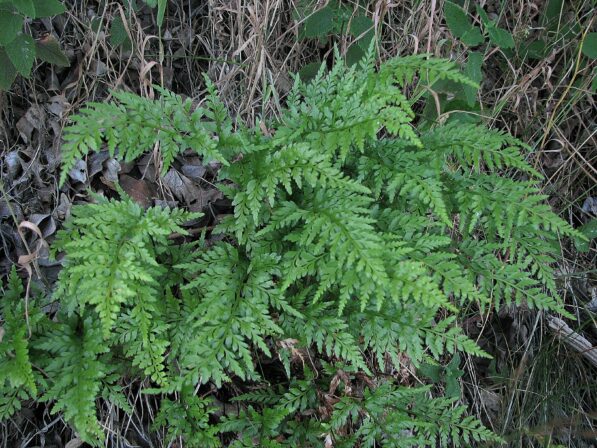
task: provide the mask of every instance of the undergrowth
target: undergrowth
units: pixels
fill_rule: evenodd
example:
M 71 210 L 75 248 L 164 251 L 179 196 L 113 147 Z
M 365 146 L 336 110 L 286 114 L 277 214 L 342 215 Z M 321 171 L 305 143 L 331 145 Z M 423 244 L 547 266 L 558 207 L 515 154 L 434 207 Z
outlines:
M 98 417 L 98 403 L 107 401 L 129 415 L 133 410 L 122 391 L 124 382 L 139 381 L 145 394 L 160 395 L 160 410 L 153 422 L 154 428 L 166 427 L 169 438 L 181 438 L 187 446 L 449 446 L 469 446 L 475 442 L 499 443 L 500 439 L 470 415 L 456 397 L 440 397 L 430 386 L 401 383 L 396 370 L 409 365 L 433 364 L 459 352 L 488 357 L 457 325 L 457 310 L 468 305 L 483 310 L 511 303 L 568 315 L 557 295 L 551 263 L 558 257 L 558 237 L 580 236 L 550 209 L 536 184 L 541 176 L 524 160 L 529 147 L 506 133 L 459 121 L 418 131 L 413 125 L 414 114 L 402 88 L 408 83 L 430 84 L 441 79 L 476 87 L 452 62 L 419 55 L 388 60 L 377 71 L 368 60 L 348 69 L 338 56 L 332 70 L 305 84 L 297 78 L 281 118 L 251 129 L 235 126 L 211 85 L 205 106 L 192 110 L 191 103 L 163 89 L 155 101 L 119 92 L 112 103 L 92 104 L 75 116 L 64 137 L 62 182 L 76 161 L 106 144 L 112 155 L 127 161 L 158 147 L 165 173 L 176 156 L 188 149 L 221 164 L 218 186 L 233 204 L 234 213 L 196 241 L 188 238 L 184 224 L 200 216 L 180 210 L 155 207 L 145 210 L 124 195 L 120 200 L 97 198 L 97 204 L 77 206 L 54 245 L 54 252 L 65 256 L 54 295 L 23 301 L 24 289 L 14 270 L 3 301 L 4 334 L 0 356 L 2 376 L 0 414 L 5 419 L 19 410 L 22 400 L 50 401 L 87 443 L 101 445 L 107 436 Z M 237 412 L 222 412 L 223 400 L 240 403 Z M 506 169 L 519 172 L 515 177 L 502 175 Z

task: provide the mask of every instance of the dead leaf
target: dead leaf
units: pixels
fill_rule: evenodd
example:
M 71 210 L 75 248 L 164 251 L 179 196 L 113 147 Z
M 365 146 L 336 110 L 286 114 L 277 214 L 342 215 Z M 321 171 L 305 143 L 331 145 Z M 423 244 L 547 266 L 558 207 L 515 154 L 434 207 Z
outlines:
M 38 226 L 42 233 L 42 237 L 45 239 L 52 235 L 56 232 L 56 225 L 53 217 L 49 214 L 34 214 L 29 217 L 29 221 L 30 221 Z
M 43 234 L 37 225 L 30 221 L 21 221 L 18 226 L 18 230 L 26 229 L 30 230 L 38 236 L 36 247 L 32 252 L 19 256 L 17 264 L 27 271 L 30 281 L 32 274 L 32 263 L 41 256 L 47 257 L 49 246 L 43 237 Z
M 108 150 L 98 152 L 94 153 L 90 156 L 88 163 L 88 177 L 93 178 L 97 173 L 102 172 L 104 163 L 110 157 Z
M 176 198 L 188 205 L 197 201 L 201 196 L 201 189 L 194 184 L 191 180 L 174 169 L 170 169 L 163 179 L 165 184 Z
M 189 210 L 195 212 L 199 212 L 203 210 L 211 203 L 223 198 L 224 196 L 222 192 L 215 188 L 205 189 L 198 188 L 199 193 L 197 198 L 188 204 Z
M 64 448 L 78 448 L 83 445 L 83 441 L 78 437 L 74 439 L 73 439 L 66 444 Z
M 5 161 L 7 168 L 7 174 L 9 179 L 14 179 L 17 177 L 23 166 L 23 162 L 20 157 L 19 152 L 15 150 L 8 153 L 5 157 Z
M 78 160 L 73 168 L 69 172 L 69 177 L 74 181 L 82 183 L 86 183 L 88 178 L 87 173 L 87 168 L 86 163 L 82 160 Z
M 107 65 L 103 62 L 99 60 L 93 60 L 91 64 L 91 68 L 90 73 L 93 73 L 96 77 L 100 77 L 104 76 L 107 72 L 108 70 Z
M 120 178 L 120 184 L 124 191 L 136 202 L 143 207 L 147 208 L 151 206 L 153 202 L 153 198 L 155 195 L 155 190 L 152 184 L 144 180 L 139 180 L 127 175 L 122 175 Z
M 147 154 L 142 156 L 137 165 L 144 179 L 148 179 L 150 181 L 156 181 L 158 176 L 156 170 L 154 162 L 154 158 L 152 154 Z
M 59 118 L 62 119 L 66 110 L 71 107 L 67 101 L 65 96 L 61 94 L 62 95 L 57 95 L 50 98 L 48 103 L 46 107 L 49 112 Z
M 597 313 L 597 287 L 592 287 L 591 290 L 591 300 L 586 306 L 588 310 L 592 312 Z
M 118 182 L 119 177 L 118 176 L 120 169 L 120 165 L 118 161 L 114 158 L 109 158 L 104 164 L 103 174 L 100 178 L 103 183 L 113 189 L 114 189 L 114 185 Z
M 582 207 L 582 211 L 587 214 L 592 215 L 597 217 L 597 197 L 587 197 L 584 202 Z
M 48 91 L 56 91 L 60 90 L 60 83 L 58 78 L 54 69 L 51 65 L 48 69 L 48 73 L 46 77 L 46 87 Z
M 194 181 L 198 182 L 204 180 L 204 177 L 207 170 L 204 166 L 200 165 L 196 165 L 184 164 L 182 167 L 182 173 L 189 178 Z
M 480 388 L 479 391 L 481 401 L 485 407 L 487 409 L 492 412 L 498 412 L 501 406 L 501 399 L 500 395 L 494 392 Z
M 16 126 L 22 139 L 23 139 L 25 143 L 31 143 L 32 134 L 34 130 L 40 131 L 45 128 L 46 114 L 42 107 L 34 104 L 28 110 L 24 116 L 17 122 Z
M 59 220 L 64 220 L 70 216 L 70 210 L 72 205 L 65 193 L 60 193 L 60 201 L 54 212 L 55 218 Z

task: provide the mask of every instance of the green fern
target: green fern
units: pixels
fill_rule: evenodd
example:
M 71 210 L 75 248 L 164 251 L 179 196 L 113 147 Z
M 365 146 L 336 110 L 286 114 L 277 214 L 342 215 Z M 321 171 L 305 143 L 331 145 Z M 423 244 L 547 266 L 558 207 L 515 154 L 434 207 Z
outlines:
M 38 393 L 37 381 L 35 377 L 31 360 L 29 339 L 31 335 L 32 327 L 35 327 L 42 318 L 41 314 L 32 303 L 26 304 L 23 295 L 25 289 L 13 265 L 8 281 L 8 284 L 2 298 L 2 316 L 4 321 L 0 338 L 0 420 L 10 417 L 21 408 L 21 401 L 31 398 L 36 398 Z
M 251 344 L 259 348 L 270 357 L 271 354 L 264 337 L 281 333 L 281 329 L 271 317 L 270 308 L 277 309 L 288 308 L 281 293 L 272 280 L 272 276 L 278 274 L 278 256 L 270 253 L 261 253 L 250 258 L 229 244 L 222 244 L 203 254 L 194 262 L 176 266 L 191 275 L 198 274 L 184 287 L 202 298 L 184 323 L 193 330 L 193 338 L 187 341 L 181 357 L 181 362 L 187 376 L 205 381 L 213 379 L 218 386 L 225 380 L 231 380 L 227 372 L 231 372 L 243 379 L 256 377 L 251 351 Z
M 158 149 L 161 156 L 161 173 L 165 174 L 176 156 L 188 149 L 192 149 L 202 156 L 228 164 L 225 158 L 218 149 L 218 145 L 211 133 L 202 122 L 205 111 L 199 108 L 192 111 L 192 104 L 190 99 L 183 101 L 180 97 L 160 88 L 155 87 L 161 94 L 160 100 L 151 100 L 143 99 L 134 94 L 123 92 L 114 92 L 115 103 L 90 103 L 75 116 L 72 123 L 64 137 L 63 152 L 63 170 L 60 177 L 60 185 L 65 182 L 69 172 L 74 167 L 76 160 L 85 156 L 91 151 L 100 151 L 105 140 L 110 155 L 125 161 L 131 161 L 150 150 Z
M 143 338 L 148 338 L 150 314 L 158 298 L 159 279 L 164 273 L 165 268 L 158 263 L 155 246 L 166 246 L 168 237 L 172 232 L 187 233 L 179 224 L 199 216 L 179 210 L 169 210 L 156 207 L 145 211 L 130 199 L 117 202 L 99 198 L 99 203 L 73 209 L 72 217 L 58 234 L 54 247 L 54 251 L 65 251 L 68 255 L 60 275 L 56 297 L 62 299 L 70 312 L 84 309 L 86 305 L 93 305 L 99 316 L 105 338 L 110 335 L 123 306 L 130 305 L 131 317 L 138 325 Z
M 97 420 L 98 403 L 105 399 L 131 411 L 121 393 L 123 376 L 142 382 L 147 393 L 163 394 L 154 428 L 168 427 L 167 437 L 198 446 L 365 446 L 468 446 L 498 439 L 453 400 L 432 396 L 429 388 L 402 387 L 379 379 L 406 359 L 416 365 L 459 352 L 488 357 L 458 326 L 459 307 L 497 308 L 509 303 L 567 314 L 556 290 L 551 263 L 558 258 L 557 239 L 580 236 L 570 225 L 552 213 L 538 187 L 539 175 L 524 159 L 530 148 L 504 132 L 458 123 L 417 131 L 414 113 L 403 89 L 414 82 L 417 90 L 442 79 L 474 86 L 452 62 L 422 55 L 393 59 L 376 70 L 370 56 L 357 67 L 347 68 L 338 57 L 327 76 L 322 69 L 309 85 L 297 79 L 285 112 L 262 128 L 247 129 L 233 122 L 210 82 L 204 107 L 193 110 L 190 102 L 162 89 L 157 101 L 117 92 L 111 103 L 93 104 L 78 114 L 65 132 L 62 184 L 77 160 L 107 144 L 110 154 L 129 161 L 148 151 L 160 151 L 163 175 L 177 156 L 189 148 L 207 160 L 221 161 L 217 186 L 226 195 L 235 211 L 215 229 L 222 241 L 177 244 L 170 234 L 185 235 L 182 224 L 198 215 L 160 208 L 143 209 L 127 198 L 75 207 L 53 247 L 65 257 L 53 299 L 61 308 L 44 329 L 29 332 L 22 304 L 3 308 L 4 326 L 11 331 L 2 343 L 5 377 L 0 412 L 11 415 L 26 398 L 52 401 L 87 442 L 100 443 L 103 437 Z M 237 390 L 238 414 L 221 416 L 210 404 L 209 395 L 226 400 Z M 32 346 L 46 378 L 40 382 L 29 360 Z M 20 297 L 22 290 L 15 276 L 11 281 L 12 297 Z
M 167 427 L 167 437 L 171 443 L 178 437 L 183 437 L 185 441 L 185 446 L 201 448 L 216 448 L 222 446 L 218 437 L 219 427 L 209 423 L 210 416 L 215 410 L 208 399 L 203 399 L 193 395 L 187 390 L 182 396 L 181 401 L 162 400 L 159 412 L 154 421 L 154 428 Z
M 93 443 L 101 437 L 102 433 L 96 414 L 96 403 L 102 384 L 102 380 L 109 372 L 110 367 L 102 361 L 101 354 L 108 352 L 108 346 L 104 344 L 101 335 L 102 329 L 90 316 L 84 320 L 74 319 L 68 322 L 58 324 L 51 330 L 47 332 L 38 344 L 39 348 L 49 353 L 51 357 L 44 370 L 53 381 L 43 396 L 41 401 L 56 401 L 52 408 L 52 413 L 62 412 L 65 419 L 72 424 L 83 439 Z

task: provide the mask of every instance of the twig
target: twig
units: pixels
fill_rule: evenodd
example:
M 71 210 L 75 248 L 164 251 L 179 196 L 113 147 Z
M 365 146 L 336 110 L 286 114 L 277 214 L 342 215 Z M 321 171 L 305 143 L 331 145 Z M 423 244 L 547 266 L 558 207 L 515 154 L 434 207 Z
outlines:
M 573 330 L 562 320 L 553 316 L 548 316 L 548 326 L 551 331 L 555 333 L 556 336 L 568 345 L 574 350 L 578 352 L 588 360 L 593 366 L 597 367 L 597 347 L 593 347 L 589 341 L 581 335 Z

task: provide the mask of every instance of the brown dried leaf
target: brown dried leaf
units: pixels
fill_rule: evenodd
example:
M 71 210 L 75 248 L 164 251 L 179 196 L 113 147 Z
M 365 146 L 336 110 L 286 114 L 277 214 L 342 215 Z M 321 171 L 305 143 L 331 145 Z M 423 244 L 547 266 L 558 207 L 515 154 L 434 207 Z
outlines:
M 18 226 L 19 230 L 28 229 L 35 233 L 39 238 L 37 241 L 36 249 L 32 252 L 18 257 L 17 264 L 26 270 L 30 279 L 32 275 L 32 263 L 41 256 L 47 258 L 49 246 L 45 240 L 41 231 L 37 225 L 29 221 L 21 221 Z
M 50 98 L 48 103 L 46 107 L 49 112 L 59 118 L 62 119 L 66 110 L 70 108 L 70 104 L 67 101 L 65 96 L 61 94 L 62 95 L 57 95 Z
M 74 439 L 73 439 L 66 444 L 64 448 L 78 448 L 82 446 L 84 442 L 79 438 L 78 437 Z
M 24 116 L 17 122 L 16 126 L 22 139 L 27 143 L 31 143 L 32 134 L 34 130 L 40 131 L 45 128 L 46 116 L 45 110 L 41 106 L 34 104 L 28 110 Z
M 55 209 L 54 214 L 56 219 L 63 220 L 70 216 L 70 211 L 72 204 L 68 197 L 64 193 L 60 193 L 60 201 L 57 208 Z
M 179 200 L 183 202 L 187 205 L 194 204 L 197 200 L 201 198 L 202 191 L 191 180 L 174 169 L 170 169 L 163 179 L 164 183 L 170 190 L 173 195 Z
M 153 198 L 155 195 L 155 190 L 152 184 L 144 180 L 139 180 L 127 175 L 122 175 L 120 178 L 120 184 L 124 191 L 136 202 L 143 207 L 147 208 L 151 206 L 153 202 Z
M 501 406 L 501 399 L 500 395 L 494 392 L 480 388 L 479 393 L 481 401 L 486 409 L 487 409 L 491 412 L 498 412 Z
M 107 185 L 111 188 L 114 188 L 114 184 L 118 182 L 120 169 L 120 165 L 118 161 L 114 158 L 110 158 L 104 163 L 104 167 L 103 174 L 101 178 L 102 182 Z
M 16 178 L 23 167 L 23 162 L 20 157 L 19 152 L 15 150 L 8 153 L 5 157 L 5 161 L 7 168 L 7 172 L 8 178 L 12 180 Z

